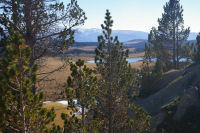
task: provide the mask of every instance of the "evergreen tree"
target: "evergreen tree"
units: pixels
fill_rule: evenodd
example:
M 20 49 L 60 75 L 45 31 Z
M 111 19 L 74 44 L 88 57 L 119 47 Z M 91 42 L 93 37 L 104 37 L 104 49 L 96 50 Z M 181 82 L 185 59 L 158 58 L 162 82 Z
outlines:
M 162 76 L 162 72 L 164 72 L 171 68 L 170 54 L 169 50 L 165 47 L 161 41 L 159 41 L 160 38 L 159 37 L 158 30 L 157 32 L 156 28 L 152 28 L 148 37 L 148 40 L 151 46 L 152 46 L 151 51 L 152 56 L 156 58 L 156 62 L 155 67 L 157 72 L 160 72 L 159 76 L 161 74 Z
M 189 43 L 184 44 L 186 45 L 181 46 L 180 50 L 181 48 L 180 52 L 180 56 L 186 59 L 187 63 L 191 63 L 191 60 L 193 60 L 194 50 L 195 52 L 195 46 L 193 42 L 192 44 L 188 42 Z
M 197 34 L 196 40 L 195 53 L 195 55 L 194 60 L 196 64 L 200 64 L 200 32 L 198 36 Z
M 148 47 L 146 43 L 145 46 L 145 50 L 144 48 L 145 53 L 143 59 L 143 61 L 140 72 L 141 76 L 141 87 L 140 96 L 145 97 L 149 96 L 150 95 L 156 91 L 156 86 L 158 81 L 162 79 L 163 72 L 166 70 L 166 65 L 165 63 L 169 62 L 168 61 L 166 62 L 160 59 L 164 59 L 163 57 L 164 57 L 165 53 L 162 55 L 160 56 L 164 56 L 162 57 L 158 57 L 155 59 L 154 51 L 155 52 L 159 52 L 162 50 L 156 51 L 155 48 L 158 48 L 159 45 L 156 46 L 158 47 L 152 47 L 149 43 L 149 46 Z M 154 64 L 153 61 L 155 61 L 156 59 L 155 65 L 152 64 Z M 154 44 L 156 44 L 155 42 Z
M 99 79 L 97 101 L 97 106 L 99 110 L 101 118 L 103 121 L 103 126 L 101 127 L 103 132 L 114 133 L 127 131 L 128 127 L 127 122 L 129 117 L 128 113 L 128 109 L 130 104 L 130 100 L 128 97 L 127 92 L 129 88 L 137 90 L 138 86 L 138 82 L 135 79 L 136 76 L 132 69 L 125 59 L 128 57 L 128 51 L 123 49 L 123 44 L 118 41 L 118 37 L 113 38 L 111 35 L 112 33 L 113 20 L 111 18 L 110 13 L 107 9 L 104 25 L 101 25 L 103 32 L 103 36 L 99 36 L 98 39 L 99 46 L 95 50 L 96 53 L 95 60 L 97 67 L 97 71 L 99 75 Z
M 10 26 L 21 34 L 25 40 L 25 43 L 30 46 L 32 51 L 31 60 L 31 64 L 35 62 L 39 58 L 45 55 L 46 51 L 50 49 L 54 51 L 61 51 L 69 47 L 70 44 L 73 44 L 74 40 L 74 35 L 73 37 L 74 31 L 71 29 L 83 24 L 86 18 L 84 13 L 82 9 L 78 6 L 77 0 L 72 0 L 65 6 L 64 3 L 57 0 L 34 0 L 36 1 L 30 0 L 1 0 L 0 3 L 1 12 L 0 13 L 0 27 L 6 30 Z M 60 42 L 59 44 L 54 42 Z M 57 26 L 60 25 L 60 27 Z
M 75 28 L 85 23 L 86 17 L 84 11 L 80 7 L 77 2 L 77 0 L 70 0 L 69 4 L 66 5 L 58 0 L 0 0 L 0 10 L 1 8 L 0 17 L 0 31 L 7 31 L 9 27 L 11 27 L 22 35 L 25 40 L 26 45 L 30 46 L 31 50 L 30 67 L 37 61 L 48 54 L 53 56 L 55 55 L 62 54 L 64 50 L 67 50 L 74 42 L 74 36 Z M 45 77 L 38 80 L 44 80 L 52 73 L 64 68 L 65 64 L 62 65 L 62 66 L 54 69 L 47 72 L 42 71 L 38 72 L 39 77 Z M 46 64 L 39 62 L 38 67 L 42 66 L 46 66 Z M 33 92 L 36 92 L 35 86 L 33 86 Z
M 189 37 L 190 30 L 189 28 L 185 29 L 184 29 L 183 10 L 182 6 L 180 5 L 179 0 L 169 0 L 164 7 L 164 13 L 162 14 L 162 18 L 158 19 L 158 23 L 159 25 L 157 31 L 156 29 L 157 36 L 155 39 L 155 40 L 157 43 L 161 43 L 163 47 L 169 51 L 173 50 L 172 51 L 172 53 L 169 59 L 173 61 L 174 68 L 178 68 L 179 67 L 180 51 L 181 46 L 186 39 L 187 41 L 188 35 Z M 170 51 L 169 53 L 171 53 Z
M 91 121 L 87 120 L 86 117 L 87 116 L 88 116 L 89 111 L 94 110 L 96 107 L 95 98 L 97 90 L 97 80 L 96 76 L 93 76 L 94 70 L 91 69 L 84 65 L 84 61 L 79 59 L 74 65 L 74 63 L 70 63 L 70 65 L 71 75 L 68 77 L 66 91 L 67 99 L 69 103 L 68 109 L 69 108 L 75 112 L 77 112 L 77 108 L 75 104 L 80 105 L 81 111 L 81 120 L 82 120 L 81 124 L 81 128 L 82 132 L 89 130 L 91 130 L 89 126 L 89 125 Z M 68 122 L 64 125 L 68 126 L 70 121 L 68 119 Z M 75 98 L 77 101 L 77 103 L 74 102 Z M 73 118 L 69 118 L 72 119 L 73 121 Z
M 30 47 L 25 44 L 20 33 L 16 31 L 9 30 L 9 36 L 1 40 L 1 42 L 6 44 L 6 49 L 5 56 L 0 59 L 0 105 L 0 129 L 4 132 L 17 132 L 21 133 L 32 132 L 42 132 L 47 131 L 47 124 L 51 122 L 55 118 L 54 110 L 49 110 L 42 108 L 43 102 L 43 93 L 35 93 L 35 94 L 31 92 L 32 86 L 36 83 L 37 79 L 36 74 L 37 69 L 37 65 L 35 64 L 31 67 L 29 67 L 30 63 L 31 51 Z
M 154 83 L 158 82 L 162 77 L 164 71 L 165 73 L 169 68 L 170 70 L 171 66 L 170 55 L 169 50 L 167 50 L 165 46 L 159 41 L 158 42 L 159 37 L 158 32 L 156 29 L 157 28 L 152 28 L 148 37 L 149 45 L 151 45 L 151 50 L 150 48 L 151 54 L 151 55 L 153 58 L 157 58 L 156 59 L 155 65 L 152 67 L 151 76 L 151 86 L 147 86 L 150 87 L 152 88 L 150 89 L 154 89 Z M 154 91 L 150 90 L 152 91 L 147 91 L 152 93 Z
M 126 131 L 128 132 L 126 133 L 141 133 L 146 132 L 148 133 L 150 129 L 150 120 L 151 118 L 145 110 L 146 109 L 140 108 L 142 107 L 135 105 L 133 102 L 130 106 L 130 116 L 127 121 L 127 125 L 128 123 L 127 127 L 128 127 Z M 132 116 L 135 119 L 131 119 Z
M 143 95 L 147 95 L 150 91 L 151 93 L 152 85 L 152 53 L 150 45 L 148 46 L 145 42 L 145 47 L 144 51 L 145 53 L 143 58 L 143 62 L 142 64 L 140 74 L 141 72 L 141 91 L 140 93 L 143 97 Z

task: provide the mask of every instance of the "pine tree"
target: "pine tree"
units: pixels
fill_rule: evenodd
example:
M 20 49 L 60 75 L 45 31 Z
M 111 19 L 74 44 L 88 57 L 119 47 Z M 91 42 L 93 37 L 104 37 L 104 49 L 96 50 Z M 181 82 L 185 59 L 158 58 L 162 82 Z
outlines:
M 195 53 L 195 58 L 194 56 L 195 59 L 194 60 L 196 64 L 200 64 L 200 32 L 198 36 L 197 34 L 196 40 L 196 44 Z
M 73 100 L 77 99 L 77 103 L 76 104 L 80 105 L 81 111 L 81 120 L 82 120 L 81 124 L 81 128 L 82 132 L 89 130 L 89 125 L 90 121 L 88 120 L 87 120 L 86 116 L 88 116 L 89 111 L 94 110 L 96 107 L 95 98 L 97 90 L 97 80 L 96 76 L 93 76 L 94 72 L 95 71 L 91 69 L 84 65 L 84 61 L 79 59 L 75 64 L 71 62 L 70 61 L 70 65 L 71 75 L 68 77 L 66 90 L 67 100 L 69 101 L 69 105 L 68 108 L 69 108 L 75 112 L 77 112 L 77 110 L 75 104 Z
M 151 53 L 151 56 L 156 59 L 155 65 L 152 67 L 151 74 L 151 86 L 148 86 L 148 88 L 154 89 L 154 83 L 156 83 L 161 79 L 162 79 L 163 72 L 164 72 L 168 71 L 171 67 L 170 55 L 169 50 L 161 43 L 162 42 L 157 40 L 161 39 L 159 37 L 158 30 L 157 32 L 156 28 L 152 28 L 148 37 L 149 45 L 151 45 L 151 50 L 150 48 Z M 152 89 L 151 91 L 147 91 L 152 93 L 153 91 Z
M 128 128 L 126 129 L 127 133 L 141 133 L 146 132 L 148 133 L 150 129 L 150 120 L 151 118 L 145 110 L 146 109 L 140 108 L 142 107 L 135 105 L 133 102 L 130 106 L 130 110 L 129 111 L 131 112 L 126 124 L 128 124 L 127 126 Z M 134 117 L 134 119 L 131 119 L 131 117 Z
M 178 68 L 179 67 L 180 51 L 181 46 L 186 39 L 187 41 L 188 35 L 189 37 L 190 30 L 189 28 L 185 29 L 184 29 L 183 10 L 182 6 L 180 5 L 179 0 L 169 0 L 164 7 L 164 13 L 162 14 L 162 18 L 158 19 L 158 23 L 159 25 L 157 31 L 157 37 L 154 39 L 158 42 L 156 43 L 161 43 L 163 47 L 169 51 L 173 50 L 172 51 L 172 53 L 169 59 L 173 61 L 174 68 Z
M 25 40 L 26 45 L 30 46 L 32 52 L 30 60 L 30 67 L 37 61 L 39 69 L 41 65 L 42 67 L 47 66 L 44 64 L 38 63 L 39 58 L 40 59 L 48 54 L 53 56 L 55 55 L 62 54 L 64 50 L 67 50 L 74 42 L 74 36 L 75 28 L 85 23 L 86 17 L 84 11 L 80 7 L 77 2 L 77 0 L 70 0 L 68 5 L 66 5 L 62 2 L 58 0 L 0 0 L 0 10 L 1 8 L 0 17 L 0 32 L 2 28 L 6 32 L 10 26 L 11 27 L 22 35 Z M 65 66 L 65 63 L 61 67 L 50 70 L 47 72 L 42 71 L 38 72 L 39 77 L 48 77 L 48 75 L 59 70 Z M 33 86 L 33 92 L 35 92 L 35 86 Z M 40 81 L 47 78 L 41 78 Z M 9 33 L 4 33 L 7 34 Z
M 31 47 L 32 52 L 31 59 L 31 63 L 32 63 L 39 58 L 45 55 L 46 51 L 50 49 L 55 51 L 56 48 L 58 52 L 59 51 L 68 48 L 70 44 L 74 44 L 74 35 L 73 37 L 74 31 L 71 29 L 83 24 L 86 19 L 85 14 L 82 9 L 78 6 L 77 0 L 72 0 L 65 6 L 64 3 L 57 0 L 35 0 L 37 1 L 29 0 L 1 0 L 0 3 L 1 12 L 0 13 L 0 27 L 6 29 L 10 26 L 21 34 L 25 40 L 25 43 Z M 54 42 L 60 42 L 59 44 Z
M 156 71 L 163 72 L 164 72 L 170 69 L 171 67 L 171 62 L 170 53 L 168 49 L 163 44 L 160 40 L 158 32 L 156 29 L 157 28 L 152 28 L 148 37 L 148 40 L 151 46 L 152 46 L 151 50 L 152 56 L 156 58 L 156 63 L 155 67 L 160 69 L 158 70 Z M 157 66 L 158 65 L 160 66 Z
M 127 113 L 130 104 L 130 100 L 127 94 L 129 88 L 137 90 L 138 86 L 135 74 L 130 66 L 125 59 L 128 57 L 128 50 L 124 50 L 123 44 L 118 41 L 118 37 L 113 38 L 111 35 L 112 33 L 113 20 L 111 18 L 110 13 L 107 9 L 104 25 L 101 25 L 103 32 L 103 36 L 99 36 L 98 39 L 99 46 L 95 50 L 96 53 L 95 60 L 97 67 L 97 71 L 99 75 L 99 79 L 97 101 L 97 106 L 101 115 L 101 120 L 103 120 L 102 131 L 105 132 L 111 133 L 124 132 L 128 127 L 127 122 L 129 117 Z
M 35 94 L 31 92 L 32 86 L 36 83 L 37 79 L 36 74 L 37 69 L 37 65 L 35 64 L 31 67 L 29 67 L 31 54 L 31 48 L 25 44 L 20 33 L 11 29 L 8 37 L 1 40 L 1 42 L 6 44 L 6 49 L 5 56 L 0 59 L 0 71 L 1 69 L 0 78 L 0 119 L 0 127 L 3 132 L 18 132 L 22 133 L 31 132 L 42 132 L 47 131 L 47 124 L 51 122 L 55 118 L 54 110 L 49 110 L 42 108 L 43 102 L 43 97 L 44 97 L 43 93 L 35 93 Z
M 150 45 L 148 46 L 146 43 L 145 46 L 144 52 L 145 52 L 143 59 L 143 63 L 142 64 L 140 74 L 141 72 L 141 90 L 140 94 L 145 95 L 149 93 L 150 91 L 151 93 L 152 85 L 152 53 L 151 53 L 152 51 Z
M 180 52 L 180 56 L 185 58 L 188 60 L 185 60 L 189 63 L 191 63 L 191 61 L 193 58 L 193 57 L 195 46 L 193 42 L 192 44 L 188 42 L 189 43 L 184 44 L 186 45 L 181 46 L 180 50 L 181 48 Z

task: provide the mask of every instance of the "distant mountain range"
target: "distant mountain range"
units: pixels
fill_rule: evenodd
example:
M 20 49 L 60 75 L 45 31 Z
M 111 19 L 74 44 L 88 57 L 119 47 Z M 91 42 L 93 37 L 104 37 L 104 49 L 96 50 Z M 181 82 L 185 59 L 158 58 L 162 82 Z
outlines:
M 147 40 L 148 38 L 148 32 L 139 31 L 129 30 L 113 30 L 112 33 L 113 36 L 118 36 L 119 41 L 124 42 L 126 42 L 130 40 L 136 40 L 140 39 Z M 100 29 L 93 28 L 91 29 L 77 29 L 75 33 L 75 38 L 76 42 L 97 42 L 97 37 L 100 35 L 102 35 L 102 30 Z M 195 40 L 198 33 L 192 32 L 191 32 L 189 36 L 188 40 Z
M 149 33 L 140 31 L 124 30 L 113 30 L 112 32 L 112 36 L 118 36 L 119 41 L 124 42 L 131 40 L 140 39 L 146 39 L 148 38 L 148 34 Z M 78 42 L 97 42 L 97 37 L 100 35 L 102 35 L 102 30 L 100 29 L 96 29 L 92 28 L 94 29 L 80 29 L 76 30 L 75 35 L 75 40 Z

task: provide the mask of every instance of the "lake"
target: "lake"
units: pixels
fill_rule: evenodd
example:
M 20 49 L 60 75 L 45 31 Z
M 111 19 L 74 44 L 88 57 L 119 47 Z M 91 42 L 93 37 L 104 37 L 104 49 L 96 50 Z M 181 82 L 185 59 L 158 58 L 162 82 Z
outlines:
M 143 59 L 143 57 L 139 57 L 137 58 L 130 58 L 126 59 L 128 63 L 132 63 L 140 61 L 144 60 Z M 87 62 L 89 63 L 95 63 L 95 61 L 93 60 L 89 61 Z
M 143 57 L 138 57 L 136 58 L 128 58 L 125 60 L 129 63 L 134 63 L 140 61 L 144 60 L 143 59 Z M 187 58 L 182 58 L 178 61 L 182 62 L 186 62 L 187 60 Z M 95 63 L 95 61 L 93 60 L 89 61 L 87 62 L 89 63 Z M 156 60 L 156 58 L 153 58 L 152 61 L 155 62 Z

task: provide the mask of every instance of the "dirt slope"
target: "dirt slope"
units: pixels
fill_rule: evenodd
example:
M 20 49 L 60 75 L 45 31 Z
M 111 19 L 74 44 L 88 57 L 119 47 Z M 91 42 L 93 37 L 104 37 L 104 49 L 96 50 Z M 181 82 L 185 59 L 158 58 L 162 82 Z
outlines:
M 137 103 L 145 108 L 151 115 L 155 115 L 160 112 L 160 107 L 168 103 L 173 99 L 178 96 L 181 96 L 184 92 L 185 91 L 192 86 L 195 86 L 200 80 L 200 65 L 195 65 L 197 66 L 191 66 L 183 70 L 176 71 L 172 71 L 165 74 L 164 79 L 160 84 L 160 91 L 159 91 L 152 95 L 147 98 L 143 99 L 138 99 Z

